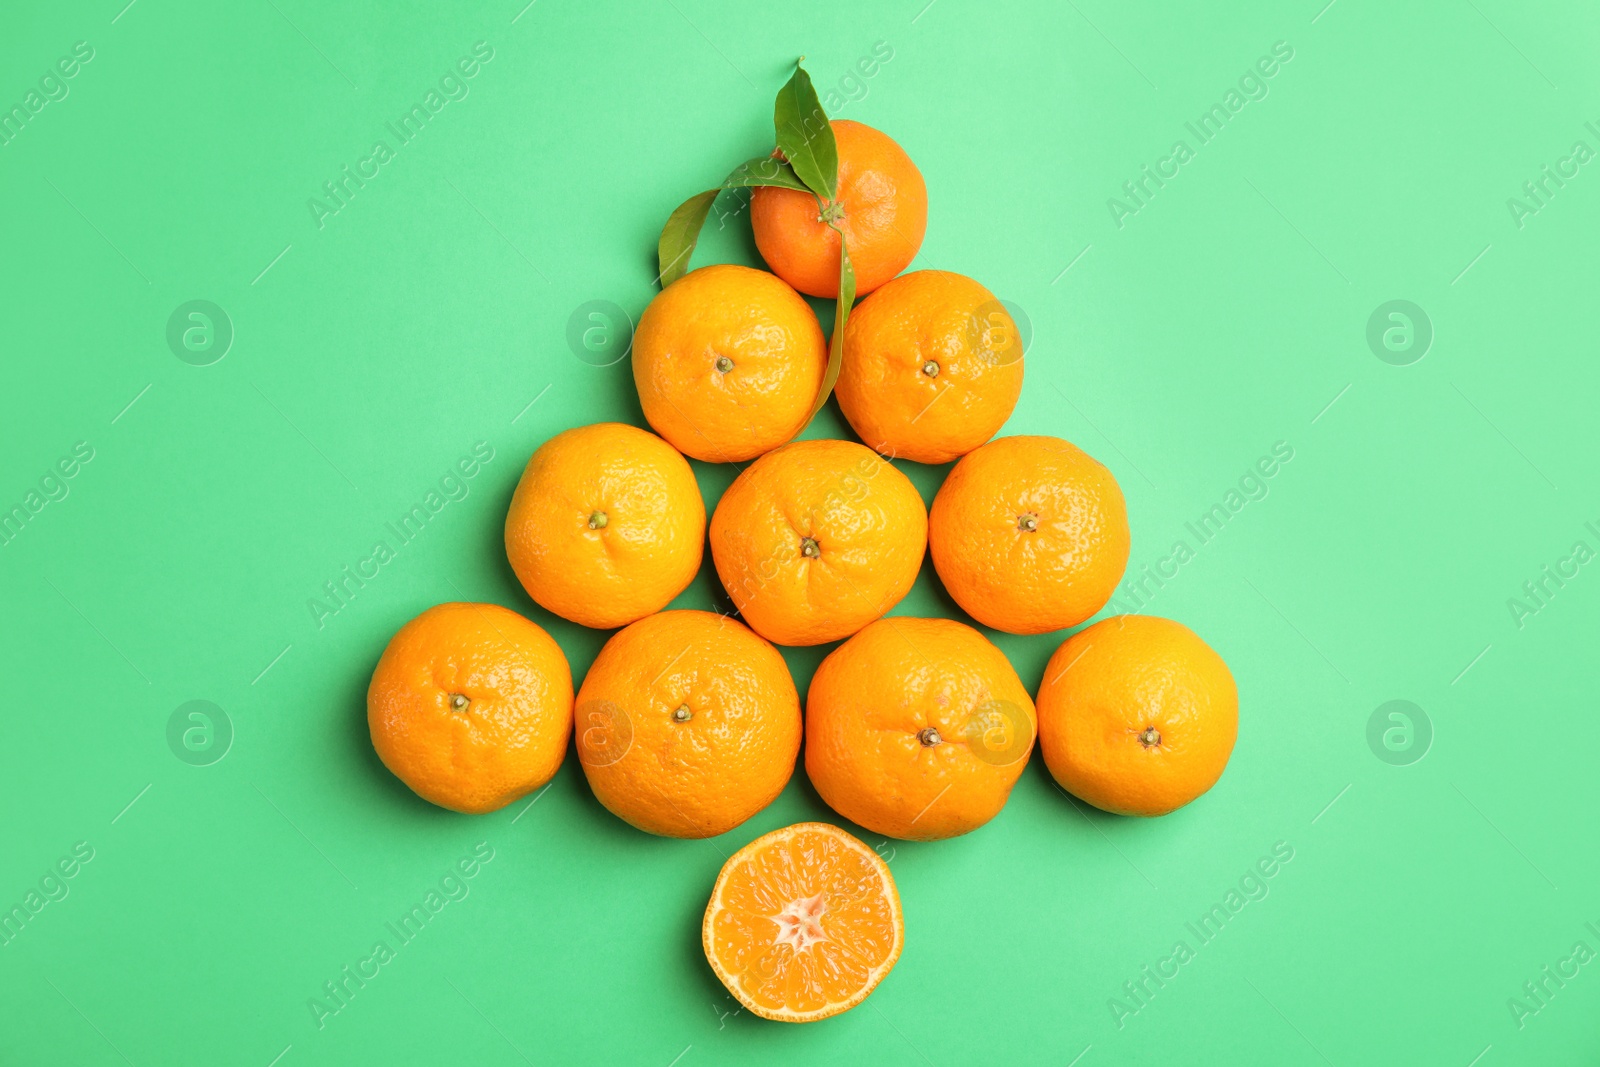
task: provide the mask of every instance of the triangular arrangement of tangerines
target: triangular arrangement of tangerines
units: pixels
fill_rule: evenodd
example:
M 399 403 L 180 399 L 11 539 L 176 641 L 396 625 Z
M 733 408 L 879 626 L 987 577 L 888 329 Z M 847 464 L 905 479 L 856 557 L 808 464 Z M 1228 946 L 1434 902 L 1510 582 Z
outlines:
M 367 701 L 373 744 L 385 764 L 423 798 L 461 812 L 491 812 L 542 786 L 557 772 L 572 735 L 591 791 L 610 812 L 647 833 L 691 839 L 727 833 L 767 807 L 791 780 L 804 741 L 806 775 L 833 812 L 883 837 L 924 842 L 972 832 L 999 815 L 1037 743 L 1061 788 L 1109 812 L 1164 815 L 1204 794 L 1221 776 L 1237 735 L 1237 689 L 1222 658 L 1182 624 L 1132 614 L 1100 620 L 1061 643 L 1032 695 L 999 648 L 976 628 L 958 620 L 889 615 L 911 588 L 927 554 L 950 597 L 977 623 L 1008 633 L 1041 634 L 1077 627 L 1103 609 L 1124 573 L 1130 542 L 1124 497 L 1109 469 L 1056 436 L 996 437 L 1021 395 L 1024 343 L 1006 307 L 976 280 L 941 270 L 906 273 L 927 224 L 923 176 L 896 142 L 862 123 L 830 122 L 799 64 L 775 102 L 776 153 L 752 159 L 672 212 L 658 243 L 662 290 L 640 318 L 631 366 L 650 431 L 614 422 L 574 427 L 544 442 L 528 461 L 505 519 L 506 554 L 527 594 L 553 614 L 612 634 L 574 694 L 565 657 L 542 627 L 497 605 L 442 604 L 413 619 L 391 640 L 374 674 Z M 846 830 L 807 822 L 758 837 L 725 864 L 704 915 L 703 946 L 712 970 L 746 1009 L 769 1020 L 812 1022 L 858 1005 L 899 960 L 906 931 L 888 863 Z M 772 272 L 728 264 L 687 270 L 700 230 L 719 192 L 748 187 L 755 243 Z M 705 544 L 738 616 L 665 608 L 699 572 Z M 804 710 L 779 646 L 842 641 L 814 672 Z M 745 465 L 709 518 L 687 457 Z M 831 395 L 860 440 L 794 440 Z M 928 509 L 895 460 L 953 465 Z M 838 299 L 831 343 L 800 293 Z

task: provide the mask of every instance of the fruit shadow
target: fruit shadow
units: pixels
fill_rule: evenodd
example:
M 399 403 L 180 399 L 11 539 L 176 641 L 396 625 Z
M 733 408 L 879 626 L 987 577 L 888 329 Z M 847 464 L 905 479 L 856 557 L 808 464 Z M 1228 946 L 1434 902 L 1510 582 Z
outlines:
M 956 602 L 945 587 L 934 566 L 931 553 L 925 552 L 913 590 L 920 588 L 933 603 L 934 611 L 930 617 L 942 618 L 963 623 L 989 636 L 992 632 L 967 614 Z
M 678 919 L 682 933 L 681 949 L 688 973 L 692 974 L 697 996 L 713 1007 L 718 1015 L 728 1014 L 719 1019 L 719 1027 L 739 1025 L 739 1021 L 747 1015 L 759 1022 L 763 1021 L 749 1012 L 740 1010 L 741 1006 L 731 995 L 712 969 L 705 955 L 703 936 L 706 900 L 698 896 L 692 896 L 681 904 Z M 706 897 L 709 898 L 710 888 L 714 878 L 706 885 Z
M 1107 812 L 1075 797 L 1065 791 L 1050 772 L 1036 746 L 1026 773 L 1037 775 L 1042 788 L 1061 809 L 1061 818 L 1076 824 L 1082 821 L 1098 834 L 1108 839 L 1124 836 L 1139 823 L 1151 821 Z
M 825 339 L 831 344 L 833 329 L 837 316 L 837 300 L 812 296 L 805 294 L 800 294 L 817 317 Z
M 603 410 L 615 412 L 615 418 L 601 421 L 621 421 L 650 432 L 654 432 L 644 416 L 633 376 L 631 355 L 632 337 L 624 355 L 611 365 L 594 369 L 594 373 L 604 375 L 604 395 L 606 404 Z M 637 322 L 643 311 L 642 305 L 633 315 L 633 322 Z M 531 457 L 533 448 L 528 450 Z
M 518 594 L 526 600 L 526 594 L 510 563 L 506 550 L 505 531 L 506 518 L 523 470 L 531 456 L 533 449 L 529 449 L 527 455 L 515 454 L 512 458 L 517 462 L 516 477 L 507 479 L 494 493 L 493 506 L 486 510 L 489 520 L 480 524 L 480 536 L 476 540 L 477 558 L 471 561 L 481 570 L 489 572 L 497 587 Z M 545 442 L 541 441 L 534 445 L 534 449 Z
M 585 841 L 597 841 L 611 854 L 630 853 L 625 862 L 632 859 L 631 854 L 669 848 L 678 843 L 675 839 L 658 837 L 633 827 L 607 809 L 598 799 L 589 785 L 577 749 L 580 731 L 583 727 L 579 722 L 570 738 L 562 767 L 548 788 L 559 794 L 566 803 L 565 809 L 578 821 L 566 827 L 574 836 Z

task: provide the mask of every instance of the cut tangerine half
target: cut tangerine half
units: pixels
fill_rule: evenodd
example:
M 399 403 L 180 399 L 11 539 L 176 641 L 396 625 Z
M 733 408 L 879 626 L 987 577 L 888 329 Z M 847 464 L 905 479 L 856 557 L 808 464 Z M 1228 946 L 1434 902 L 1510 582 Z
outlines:
M 904 925 L 897 890 L 886 863 L 859 839 L 830 824 L 809 822 L 774 831 L 751 842 L 726 862 L 715 884 L 704 918 L 703 943 L 708 962 L 724 985 L 745 1007 L 764 1018 L 787 1022 L 810 1022 L 841 1013 L 861 1003 L 896 964 L 904 944 Z

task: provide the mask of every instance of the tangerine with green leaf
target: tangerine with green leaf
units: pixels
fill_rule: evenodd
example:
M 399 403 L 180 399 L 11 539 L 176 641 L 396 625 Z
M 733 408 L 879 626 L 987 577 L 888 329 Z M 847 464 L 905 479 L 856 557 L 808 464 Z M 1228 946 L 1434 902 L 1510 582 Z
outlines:
M 815 297 L 835 298 L 839 295 L 841 239 L 847 244 L 858 295 L 869 293 L 905 270 L 920 249 L 927 223 L 927 188 L 919 170 L 901 146 L 881 131 L 849 119 L 830 122 L 837 153 L 837 176 L 832 199 L 784 187 L 766 186 L 754 189 L 751 198 L 751 221 L 757 248 L 772 271 L 799 291 Z

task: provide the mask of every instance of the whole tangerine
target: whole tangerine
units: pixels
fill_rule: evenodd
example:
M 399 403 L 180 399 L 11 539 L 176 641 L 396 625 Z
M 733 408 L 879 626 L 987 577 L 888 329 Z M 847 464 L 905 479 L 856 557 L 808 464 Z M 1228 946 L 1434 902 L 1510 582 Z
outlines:
M 710 837 L 729 831 L 773 802 L 792 776 L 802 731 L 799 699 L 785 661 L 772 645 L 732 618 L 705 611 L 675 610 L 649 616 L 612 635 L 592 664 L 577 697 L 578 754 L 591 789 L 606 809 L 637 828 L 658 835 L 686 838 Z
M 1187 626 L 1165 618 L 1125 614 L 1103 620 L 1066 639 L 1047 664 L 1037 703 L 1041 748 L 1048 770 L 1064 789 L 1092 805 L 1119 815 L 1161 816 L 1191 802 L 1209 790 L 1222 775 L 1235 744 L 1238 727 L 1238 696 L 1235 681 L 1224 660 Z
M 806 426 L 814 409 L 828 361 L 827 344 L 814 312 L 801 296 L 775 274 L 738 265 L 706 265 L 687 274 L 656 295 L 643 314 L 633 340 L 632 369 L 644 417 L 661 436 L 685 454 L 707 462 L 744 462 L 792 439 Z
M 385 766 L 424 799 L 457 812 L 480 814 L 496 810 L 550 781 L 562 763 L 571 729 L 573 694 L 569 665 L 559 646 L 543 629 L 517 613 L 493 604 L 447 603 L 430 608 L 405 624 L 388 643 L 371 678 L 367 699 L 369 730 L 373 746 Z
M 824 659 L 813 676 L 807 699 L 805 760 L 808 775 L 823 800 L 839 814 L 875 832 L 901 839 L 930 840 L 965 834 L 988 822 L 1002 809 L 1031 752 L 1037 723 L 1033 701 L 1003 653 L 975 629 L 951 620 L 893 616 L 870 624 Z
M 601 423 L 567 430 L 545 442 L 531 457 L 515 490 L 505 522 L 507 559 L 527 592 L 539 605 L 566 619 L 598 630 L 619 627 L 662 609 L 688 585 L 700 568 L 706 511 L 693 471 L 680 453 L 652 433 L 621 423 Z
M 1096 613 L 1110 598 L 1123 574 L 1131 545 L 1124 498 L 1110 470 L 1067 441 L 1046 435 L 1001 437 L 969 453 L 952 468 L 930 508 L 929 549 L 940 580 L 961 608 L 984 625 L 1009 633 L 1036 634 L 1076 625 Z
M 874 452 L 854 442 L 816 438 L 792 443 L 759 458 L 734 481 L 717 504 L 710 525 L 710 545 L 718 576 L 744 620 L 763 637 L 783 645 L 811 645 L 846 637 L 887 612 L 909 592 L 921 566 L 926 546 L 927 516 L 921 497 L 907 477 Z
M 923 270 L 897 277 L 867 297 L 848 317 L 840 373 L 835 390 L 841 410 L 863 443 L 883 454 L 929 464 L 947 463 L 988 442 L 1009 418 L 1020 395 L 1023 378 L 1023 341 L 1008 310 L 988 289 L 972 279 L 954 272 Z

